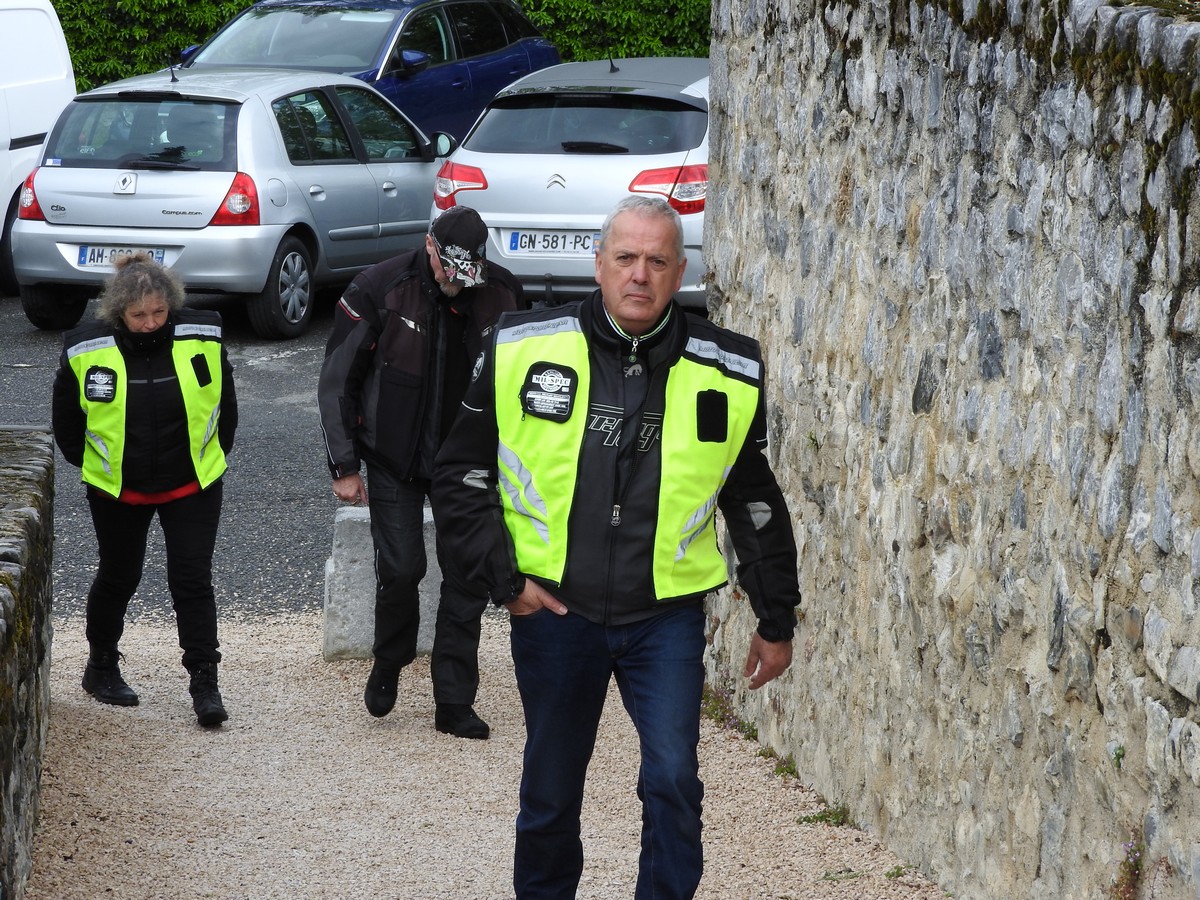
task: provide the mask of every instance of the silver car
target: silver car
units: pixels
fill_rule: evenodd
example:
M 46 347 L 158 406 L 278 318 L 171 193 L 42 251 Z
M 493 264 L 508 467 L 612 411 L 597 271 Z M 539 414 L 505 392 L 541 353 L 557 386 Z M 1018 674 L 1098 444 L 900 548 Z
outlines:
M 190 292 L 245 294 L 252 326 L 264 338 L 289 338 L 300 334 L 310 321 L 316 287 L 347 282 L 364 268 L 402 250 L 421 246 L 429 223 L 429 200 L 439 163 L 433 143 L 381 94 L 358 79 L 338 74 L 261 69 L 173 70 L 121 80 L 78 96 L 64 109 L 46 143 L 41 164 L 25 182 L 13 231 L 14 267 L 26 316 L 36 327 L 58 329 L 75 325 L 121 255 L 145 250 L 178 273 Z M 453 138 L 439 134 L 432 136 L 443 156 L 454 148 Z
M 707 185 L 709 60 L 700 58 L 638 58 L 568 63 L 543 69 L 513 82 L 492 100 L 461 145 L 444 163 L 437 177 L 432 216 L 457 204 L 476 208 L 490 229 L 488 256 L 515 273 L 531 301 L 552 304 L 586 295 L 596 288 L 594 253 L 603 219 L 621 198 L 631 193 L 660 194 L 682 214 L 687 265 L 678 301 L 699 312 L 706 308 L 705 267 L 702 259 L 703 217 Z

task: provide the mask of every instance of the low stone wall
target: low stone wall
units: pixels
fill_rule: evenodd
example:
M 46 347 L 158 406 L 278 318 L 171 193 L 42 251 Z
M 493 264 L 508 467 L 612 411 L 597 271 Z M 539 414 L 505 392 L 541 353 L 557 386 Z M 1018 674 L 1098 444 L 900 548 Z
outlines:
M 714 603 L 710 679 L 730 690 L 761 736 L 827 798 L 958 897 L 1095 898 L 1104 895 L 1144 841 L 1140 896 L 1200 898 L 1200 192 L 1196 191 L 1200 26 L 1143 7 L 1074 2 L 807 2 L 716 0 L 713 6 L 712 141 L 705 240 L 714 318 L 762 339 L 767 364 L 773 457 L 794 511 L 805 613 L 792 672 L 754 695 L 739 676 L 750 628 L 748 605 L 732 590 Z
M 34 833 L 39 805 L 39 784 L 50 704 L 49 677 L 52 630 L 51 612 L 52 584 L 54 458 L 51 436 L 47 430 L 0 427 L 0 898 L 20 898 L 31 868 Z

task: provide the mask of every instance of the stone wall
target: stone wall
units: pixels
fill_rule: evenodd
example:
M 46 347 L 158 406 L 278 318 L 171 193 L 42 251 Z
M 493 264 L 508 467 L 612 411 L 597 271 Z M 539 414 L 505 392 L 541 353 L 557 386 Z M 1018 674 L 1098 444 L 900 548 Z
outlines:
M 770 378 L 771 451 L 792 506 L 800 549 L 804 617 L 792 671 L 755 695 L 739 676 L 751 627 L 747 602 L 728 590 L 714 604 L 710 680 L 729 691 L 761 736 L 827 798 L 958 897 L 1096 898 L 1117 880 L 1129 843 L 1145 840 L 1141 897 L 1200 897 L 1200 205 L 1196 182 L 1200 27 L 1141 7 L 1078 2 L 838 2 L 715 0 L 713 10 L 712 140 L 706 242 L 714 319 L 762 339 Z
M 51 625 L 54 461 L 52 439 L 48 430 L 0 427 L 0 899 L 21 897 L 31 866 L 39 793 L 39 784 L 50 704 L 49 675 L 52 629 Z

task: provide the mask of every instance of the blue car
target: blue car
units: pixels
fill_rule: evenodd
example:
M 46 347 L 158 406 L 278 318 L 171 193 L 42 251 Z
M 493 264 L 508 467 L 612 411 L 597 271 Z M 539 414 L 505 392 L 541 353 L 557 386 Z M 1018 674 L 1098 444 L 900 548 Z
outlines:
M 223 66 L 313 69 L 349 75 L 372 84 L 428 134 L 444 132 L 461 139 L 496 92 L 518 78 L 561 61 L 556 47 L 541 35 L 514 0 L 260 0 L 232 19 L 204 44 L 183 51 L 184 66 L 192 68 Z

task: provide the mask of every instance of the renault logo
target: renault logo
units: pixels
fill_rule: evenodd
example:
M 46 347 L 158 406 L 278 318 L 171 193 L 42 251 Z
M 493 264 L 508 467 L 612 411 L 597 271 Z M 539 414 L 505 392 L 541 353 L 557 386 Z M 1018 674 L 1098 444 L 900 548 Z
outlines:
M 113 191 L 116 194 L 131 194 L 136 193 L 137 175 L 134 173 L 124 173 L 119 176 Z
M 554 174 L 547 180 L 546 187 L 549 188 L 555 186 L 565 188 L 566 184 L 565 180 L 560 174 Z

